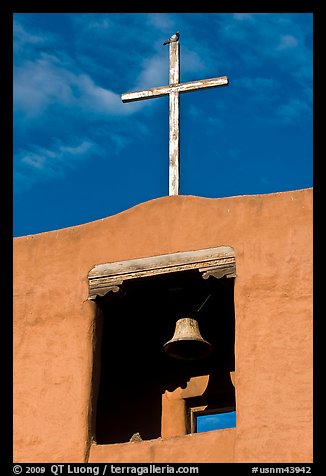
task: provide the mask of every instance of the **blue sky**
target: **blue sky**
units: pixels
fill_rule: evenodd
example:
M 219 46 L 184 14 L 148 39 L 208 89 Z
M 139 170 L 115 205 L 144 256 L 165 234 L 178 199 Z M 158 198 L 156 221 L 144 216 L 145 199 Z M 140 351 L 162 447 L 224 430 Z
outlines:
M 169 46 L 163 46 L 163 41 L 176 31 L 180 31 L 181 82 L 227 75 L 230 86 L 180 95 L 181 134 L 180 155 L 181 161 L 180 194 L 219 198 L 229 196 L 268 193 L 312 187 L 312 53 L 313 15 L 309 13 L 124 13 L 23 13 L 14 15 L 14 235 L 18 236 L 42 232 L 85 223 L 112 215 L 145 201 L 168 195 L 168 97 L 123 104 L 119 95 L 126 92 L 167 85 L 169 80 Z
M 228 428 L 232 428 L 236 426 L 236 411 L 230 411 L 230 412 L 202 415 L 197 416 L 197 432 L 202 432 L 220 429 Z

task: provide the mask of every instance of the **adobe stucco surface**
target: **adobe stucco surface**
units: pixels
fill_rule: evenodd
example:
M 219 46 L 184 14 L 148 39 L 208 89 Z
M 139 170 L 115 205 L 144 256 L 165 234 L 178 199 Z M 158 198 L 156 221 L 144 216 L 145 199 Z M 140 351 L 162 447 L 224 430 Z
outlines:
M 155 462 L 312 462 L 312 189 L 273 194 L 212 199 L 189 196 L 165 197 L 141 204 L 117 215 L 76 227 L 14 239 L 14 462 L 82 462 L 86 461 Z M 97 264 L 183 251 L 188 251 L 224 245 L 232 246 L 236 252 L 235 309 L 236 331 L 235 335 L 237 427 L 233 429 L 134 443 L 90 447 L 89 423 L 90 411 L 89 404 L 92 386 L 93 332 L 96 305 L 88 300 L 88 271 Z

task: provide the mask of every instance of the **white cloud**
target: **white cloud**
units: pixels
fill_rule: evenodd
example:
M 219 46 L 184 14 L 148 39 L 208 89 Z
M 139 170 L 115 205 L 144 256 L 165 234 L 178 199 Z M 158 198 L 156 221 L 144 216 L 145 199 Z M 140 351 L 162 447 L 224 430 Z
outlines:
M 175 27 L 175 23 L 173 18 L 169 15 L 165 13 L 154 13 L 148 15 L 149 23 L 156 28 L 160 30 L 168 32 Z M 173 33 L 171 30 L 171 34 Z
M 14 40 L 14 44 L 15 48 L 21 46 L 21 44 L 25 44 L 29 43 L 34 44 L 43 44 L 48 42 L 48 38 L 43 35 L 29 32 L 23 27 L 23 25 L 16 20 L 14 20 L 13 26 Z
M 296 122 L 301 116 L 305 114 L 307 115 L 311 115 L 311 110 L 307 102 L 297 98 L 292 98 L 286 103 L 282 104 L 278 107 L 276 111 L 276 115 L 280 118 L 283 123 L 288 124 L 292 124 Z
M 120 127 L 113 127 L 103 122 L 101 127 L 96 127 L 95 131 L 89 131 L 89 136 L 85 138 L 75 137 L 68 138 L 64 140 L 58 139 L 47 140 L 47 146 L 31 145 L 18 149 L 14 156 L 15 190 L 17 192 L 25 191 L 31 188 L 37 183 L 43 182 L 45 180 L 56 180 L 64 178 L 67 171 L 77 168 L 81 161 L 95 160 L 104 156 L 109 160 L 117 160 L 122 150 L 140 137 L 148 136 L 150 129 L 140 122 L 136 122 L 131 130 Z
M 266 77 L 244 77 L 236 80 L 236 86 L 238 89 L 238 93 L 247 98 L 251 103 L 262 104 L 264 107 L 268 105 L 272 102 L 278 100 L 280 95 L 280 91 L 282 91 L 282 86 L 281 82 L 274 78 Z
M 225 124 L 223 123 L 222 119 L 214 117 L 208 117 L 207 121 L 206 132 L 208 136 L 212 137 L 216 137 L 216 134 L 220 132 L 225 128 Z
M 273 62 L 277 62 L 277 68 L 285 70 L 289 70 L 289 60 L 293 66 L 293 70 L 297 71 L 306 68 L 309 63 L 311 56 L 305 40 L 305 35 L 310 33 L 306 26 L 302 28 L 294 16 L 286 13 L 275 13 L 271 14 L 259 13 L 251 14 L 237 14 L 231 15 L 227 14 L 223 15 L 223 21 L 221 24 L 221 37 L 222 41 L 226 41 L 234 47 L 240 48 L 244 65 L 250 61 L 250 66 L 257 64 L 258 66 Z M 283 60 L 285 55 L 288 57 L 288 61 Z
M 13 40 L 15 55 L 19 52 L 26 54 L 26 50 L 30 47 L 41 46 L 41 45 L 45 46 L 50 44 L 52 45 L 58 42 L 58 39 L 52 33 L 48 32 L 45 35 L 42 31 L 35 29 L 32 32 L 27 30 L 19 20 L 15 14 L 13 24 Z
M 189 73 L 188 72 L 192 73 L 196 75 L 206 70 L 207 68 L 207 63 L 201 58 L 205 58 L 205 54 L 201 55 L 200 52 L 196 51 L 191 51 L 185 48 L 183 52 L 181 57 L 182 61 L 182 65 L 181 76 L 183 72 Z
M 22 163 L 24 163 L 39 170 L 43 170 L 47 169 L 55 174 L 58 169 L 63 165 L 66 167 L 71 167 L 75 162 L 85 158 L 90 152 L 96 152 L 96 144 L 90 141 L 85 141 L 85 140 L 75 145 L 66 145 L 58 141 L 53 145 L 52 149 L 36 146 L 31 146 L 29 150 L 21 150 L 18 155 L 18 160 Z
M 100 147 L 95 143 L 88 140 L 83 140 L 76 143 L 76 140 L 69 144 L 63 143 L 59 141 L 54 142 L 51 148 L 36 146 L 31 146 L 27 149 L 20 149 L 14 157 L 15 165 L 15 184 L 17 193 L 31 188 L 36 183 L 48 179 L 56 179 L 64 177 L 66 170 L 76 167 L 81 160 L 89 159 L 92 155 L 100 153 Z
M 72 88 L 74 84 L 74 75 L 62 67 L 56 58 L 50 55 L 42 54 L 40 58 L 35 61 L 26 61 L 21 65 L 14 68 L 14 104 L 15 110 L 21 112 L 29 118 L 41 115 L 52 103 L 59 103 L 63 105 L 71 105 L 73 101 L 74 96 Z
M 192 104 L 191 103 L 188 109 L 189 116 L 196 120 L 201 116 L 203 115 L 203 111 L 198 107 Z
M 53 105 L 63 110 L 67 108 L 71 113 L 74 108 L 78 114 L 105 116 L 116 116 L 132 114 L 137 109 L 137 105 L 133 107 L 124 107 L 119 94 L 99 86 L 86 74 L 74 72 L 74 65 L 62 61 L 56 56 L 42 53 L 36 61 L 27 61 L 14 69 L 14 104 L 15 112 L 20 112 L 22 116 L 16 117 L 21 120 L 25 117 L 29 120 L 41 116 Z
M 188 108 L 188 113 L 194 122 L 199 123 L 204 127 L 206 134 L 210 136 L 214 136 L 218 130 L 224 129 L 225 125 L 222 119 L 216 115 L 207 115 L 206 111 L 192 104 Z
M 237 86 L 239 86 L 238 93 L 247 99 L 252 104 L 251 114 L 254 115 L 254 110 L 253 106 L 258 106 L 259 117 L 274 123 L 281 121 L 285 125 L 292 124 L 304 114 L 311 115 L 311 93 L 309 89 L 296 92 L 298 96 L 290 98 L 284 91 L 284 87 L 281 80 L 271 78 L 255 77 L 257 78 L 243 77 L 237 81 Z M 261 110 L 265 111 L 270 108 L 270 115 L 261 115 Z
M 76 24 L 83 27 L 84 31 L 83 33 L 90 32 L 91 34 L 98 33 L 106 34 L 106 30 L 108 30 L 114 27 L 114 22 L 110 20 L 109 15 L 100 15 L 85 14 L 81 15 L 75 16 L 73 18 Z
M 280 86 L 280 82 L 274 78 L 256 77 L 246 77 L 244 76 L 237 80 L 237 85 L 238 85 L 248 90 L 260 92 L 258 91 L 263 90 L 268 94 L 273 90 L 274 90 Z
M 129 111 L 125 108 L 121 100 L 120 95 L 109 90 L 96 85 L 92 79 L 86 75 L 83 74 L 74 78 L 75 87 L 78 88 L 79 100 L 78 98 L 79 106 L 89 113 L 105 115 L 121 115 L 128 114 Z
M 284 50 L 291 49 L 297 47 L 299 43 L 296 37 L 292 35 L 288 34 L 284 35 L 280 35 L 280 40 L 278 46 L 275 48 L 278 50 Z
M 253 15 L 250 13 L 234 13 L 233 16 L 235 20 L 246 21 L 251 20 L 253 19 Z
M 139 74 L 134 90 L 138 90 L 142 89 L 151 88 L 158 86 L 163 86 L 168 84 L 169 78 L 169 61 L 168 56 L 161 54 L 150 57 L 144 60 L 143 69 L 139 71 Z
M 84 141 L 79 144 L 74 146 L 70 146 L 60 145 L 58 148 L 59 152 L 63 154 L 69 154 L 72 156 L 76 155 L 80 156 L 85 154 L 91 150 L 94 146 L 93 142 L 88 141 Z

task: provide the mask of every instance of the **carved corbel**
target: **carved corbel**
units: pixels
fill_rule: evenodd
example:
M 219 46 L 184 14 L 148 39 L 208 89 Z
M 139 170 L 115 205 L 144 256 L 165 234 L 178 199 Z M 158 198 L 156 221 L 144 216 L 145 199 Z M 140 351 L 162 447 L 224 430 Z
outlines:
M 202 275 L 202 279 L 207 279 L 211 276 L 218 279 L 222 278 L 222 277 L 226 276 L 227 278 L 236 277 L 236 274 L 235 265 L 229 265 L 226 267 L 217 267 L 203 268 L 199 269 L 199 271 Z
M 103 297 L 110 292 L 116 293 L 120 291 L 121 290 L 120 286 L 122 285 L 123 281 L 120 282 L 110 286 L 100 287 L 102 288 L 96 288 L 90 291 L 89 295 L 88 300 L 92 300 L 94 301 L 99 297 Z

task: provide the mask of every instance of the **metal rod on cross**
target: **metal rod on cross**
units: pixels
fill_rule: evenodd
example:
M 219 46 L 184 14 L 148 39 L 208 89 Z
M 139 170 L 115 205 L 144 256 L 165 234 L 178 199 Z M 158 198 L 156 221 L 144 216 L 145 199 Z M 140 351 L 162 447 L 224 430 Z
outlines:
M 180 101 L 179 95 L 182 93 L 223 86 L 227 86 L 229 83 L 228 78 L 225 76 L 189 82 L 180 83 L 179 38 L 179 34 L 171 36 L 165 44 L 169 43 L 170 62 L 169 81 L 169 85 L 133 92 L 128 92 L 121 95 L 122 103 L 130 102 L 169 95 L 169 195 L 178 195 L 180 187 Z

